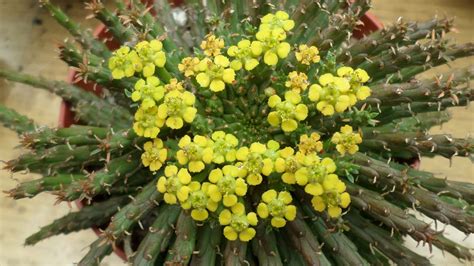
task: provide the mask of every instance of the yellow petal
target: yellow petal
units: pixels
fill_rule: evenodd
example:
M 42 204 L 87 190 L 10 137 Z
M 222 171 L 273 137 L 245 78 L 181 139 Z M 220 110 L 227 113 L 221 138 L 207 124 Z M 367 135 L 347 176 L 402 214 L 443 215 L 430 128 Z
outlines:
M 322 197 L 318 196 L 314 197 L 313 197 L 311 201 L 313 208 L 317 211 L 321 212 L 325 210 L 326 206 L 324 202 Z
M 158 181 L 157 184 L 157 190 L 161 193 L 165 193 L 166 191 L 166 184 L 167 180 L 166 177 L 162 176 L 161 176 Z
M 219 215 L 219 223 L 222 225 L 226 225 L 230 224 L 232 217 L 232 215 L 230 211 L 226 209 L 224 209 Z
M 347 192 L 345 192 L 340 195 L 340 201 L 339 205 L 344 208 L 347 208 L 351 201 L 350 196 Z
M 334 78 L 332 74 L 328 73 L 321 75 L 319 79 L 319 83 L 324 86 L 329 84 L 329 83 L 333 82 Z
M 190 161 L 188 165 L 188 167 L 189 171 L 194 173 L 201 172 L 205 167 L 204 163 L 201 161 Z
M 234 60 L 230 63 L 230 67 L 234 70 L 237 71 L 241 69 L 242 67 L 242 62 L 239 60 Z
M 191 181 L 191 176 L 186 168 L 181 168 L 178 173 L 178 177 L 179 181 L 183 184 L 189 184 Z
M 284 132 L 291 132 L 297 129 L 298 128 L 298 124 L 295 120 L 291 119 L 287 119 L 282 121 L 281 127 Z
M 330 217 L 335 218 L 339 217 L 341 215 L 342 211 L 343 210 L 339 207 L 333 206 L 328 206 L 328 213 Z
M 275 171 L 279 173 L 283 173 L 284 172 L 286 167 L 286 163 L 284 159 L 282 158 L 277 158 L 275 161 L 274 168 L 275 166 Z
M 171 204 L 175 204 L 177 203 L 177 199 L 175 195 L 169 193 L 165 193 L 163 198 L 166 203 Z
M 302 186 L 307 184 L 308 180 L 307 174 L 308 176 L 307 169 L 305 168 L 301 168 L 295 172 L 295 178 L 297 183 Z
M 264 60 L 265 64 L 272 66 L 277 64 L 278 62 L 278 55 L 271 51 L 267 51 L 264 56 Z
M 264 144 L 257 142 L 253 142 L 255 143 L 252 143 L 250 147 L 250 151 L 253 152 L 257 153 L 262 154 L 266 151 L 266 146 Z
M 224 194 L 223 201 L 224 206 L 229 207 L 231 207 L 236 204 L 238 200 L 237 196 L 233 195 L 225 195 Z
M 314 196 L 318 196 L 322 194 L 323 194 L 323 187 L 318 183 L 312 184 L 314 183 L 310 183 L 305 186 L 305 192 L 309 194 Z
M 247 182 L 249 185 L 253 185 L 254 186 L 259 185 L 262 181 L 263 179 L 261 175 L 259 174 L 249 174 L 247 178 Z
M 296 217 L 296 207 L 294 205 L 290 205 L 286 207 L 285 218 L 289 221 L 293 221 Z
M 194 220 L 199 221 L 203 221 L 207 219 L 208 217 L 208 211 L 204 209 L 195 209 L 191 211 L 191 215 Z
M 211 171 L 208 178 L 210 182 L 216 183 L 221 179 L 223 175 L 221 169 L 215 169 Z
M 263 160 L 263 166 L 261 172 L 263 175 L 268 176 L 273 172 L 273 161 L 271 159 L 267 158 Z
M 223 231 L 224 235 L 227 239 L 232 241 L 236 240 L 238 236 L 234 229 L 232 227 L 228 226 L 226 226 Z
M 285 58 L 287 57 L 289 53 L 291 48 L 290 44 L 286 42 L 283 42 L 279 44 L 277 49 L 277 53 L 280 58 Z
M 232 84 L 235 79 L 235 71 L 233 69 L 227 68 L 229 69 L 224 69 L 223 73 L 222 78 L 225 83 Z
M 263 47 L 262 43 L 259 41 L 253 41 L 251 44 L 251 51 L 253 56 L 258 56 L 262 53 Z
M 231 207 L 232 213 L 239 215 L 241 215 L 245 213 L 245 207 L 242 203 L 238 203 Z
M 272 108 L 273 108 L 278 104 L 281 102 L 281 98 L 277 95 L 271 95 L 273 96 L 269 97 L 268 102 L 268 106 Z
M 295 184 L 296 182 L 295 175 L 292 173 L 283 173 L 281 177 L 283 182 L 289 184 Z
M 251 228 L 246 228 L 248 229 L 244 229 L 241 233 L 240 231 L 239 237 L 240 241 L 247 242 L 251 240 L 255 235 L 256 233 L 255 229 Z
M 302 120 L 306 119 L 306 118 L 308 114 L 308 110 L 307 106 L 303 104 L 300 104 L 296 106 L 295 112 L 295 116 L 298 120 L 302 121 Z
M 251 59 L 249 59 L 245 61 L 245 70 L 250 71 L 254 69 L 254 68 L 258 66 L 259 62 L 259 61 L 253 58 Z
M 242 178 L 238 178 L 236 181 L 235 193 L 240 196 L 244 196 L 247 192 L 247 184 L 245 182 Z
M 268 217 L 269 213 L 267 205 L 265 203 L 262 203 L 258 204 L 257 208 L 257 212 L 260 217 L 264 219 Z
M 187 200 L 189 195 L 190 189 L 189 187 L 185 186 L 183 186 L 178 190 L 177 195 L 176 195 L 180 202 L 183 202 Z
M 225 85 L 224 81 L 218 79 L 214 79 L 210 84 L 210 90 L 216 92 L 217 92 L 221 91 L 225 89 Z
M 290 193 L 286 191 L 281 191 L 278 195 L 278 199 L 284 201 L 282 202 L 286 204 L 286 205 L 292 202 L 292 197 Z
M 214 63 L 219 66 L 223 67 L 227 67 L 228 66 L 230 62 L 229 62 L 228 58 L 222 55 L 217 55 L 214 59 Z
M 191 123 L 194 119 L 196 115 L 197 111 L 197 109 L 193 107 L 187 107 L 184 112 L 183 114 L 183 118 L 187 123 Z
M 271 223 L 273 227 L 278 228 L 284 227 L 286 224 L 286 220 L 280 217 L 274 217 L 271 219 Z
M 175 117 L 168 117 L 166 120 L 166 125 L 170 128 L 175 129 L 179 129 L 183 127 L 183 119 L 179 117 L 173 116 Z
M 272 189 L 271 189 L 267 191 L 262 194 L 262 200 L 267 203 L 269 203 L 273 200 L 276 199 L 277 195 L 277 194 L 276 190 Z
M 210 76 L 205 73 L 199 73 L 196 77 L 196 81 L 198 82 L 201 87 L 208 87 L 210 82 Z
M 249 223 L 249 224 L 254 226 L 257 225 L 258 221 L 257 215 L 253 212 L 249 212 L 246 216 Z
M 177 167 L 173 165 L 168 165 L 170 166 L 166 166 L 165 170 L 165 174 L 167 177 L 171 177 L 177 174 L 178 173 L 178 169 Z

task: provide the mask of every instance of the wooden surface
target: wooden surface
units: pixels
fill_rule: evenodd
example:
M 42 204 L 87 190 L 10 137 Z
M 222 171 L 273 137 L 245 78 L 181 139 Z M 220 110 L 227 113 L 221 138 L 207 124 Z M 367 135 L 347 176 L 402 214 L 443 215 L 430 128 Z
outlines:
M 54 237 L 39 243 L 33 247 L 23 247 L 23 240 L 44 225 L 76 208 L 63 203 L 56 206 L 54 196 L 42 195 L 35 198 L 16 201 L 0 195 L 0 265 L 71 265 L 79 260 L 87 251 L 87 245 L 97 238 L 90 230 Z M 44 10 L 40 9 L 36 0 L 0 0 L 0 65 L 22 70 L 27 73 L 36 74 L 55 79 L 65 79 L 68 67 L 57 58 L 56 44 L 61 42 L 67 35 L 65 31 L 53 22 Z M 460 33 L 449 35 L 460 42 L 474 41 L 474 2 L 470 0 L 437 0 L 433 1 L 423 0 L 374 0 L 372 12 L 386 25 L 402 16 L 408 20 L 422 20 L 431 18 L 435 15 L 442 16 L 456 16 L 456 27 Z M 39 123 L 49 126 L 55 126 L 57 122 L 60 99 L 48 93 L 21 85 L 7 84 L 0 81 L 0 103 L 15 109 L 24 114 L 29 116 Z M 473 181 L 474 168 L 469 160 L 464 158 L 455 158 L 450 168 L 449 160 L 442 158 L 434 158 L 422 160 L 422 168 L 456 180 Z M 474 133 L 473 108 L 453 108 L 453 120 L 439 128 L 434 129 L 433 132 L 449 132 L 456 136 L 461 137 Z M 0 126 L 0 160 L 12 159 L 22 153 L 22 149 L 15 149 L 19 142 L 15 134 Z M 56 1 L 61 4 L 73 18 L 88 26 L 95 26 L 94 21 L 85 20 L 86 12 L 82 8 L 82 0 Z M 31 174 L 17 174 L 13 175 L 0 169 L 0 191 L 14 187 L 18 180 L 29 180 L 37 177 Z M 435 265 L 462 265 L 455 259 L 447 254 L 445 258 L 438 250 L 433 254 Z M 102 265 L 124 265 L 116 256 L 108 256 Z M 462 241 L 464 236 L 450 227 L 447 232 L 449 236 Z M 472 58 L 451 64 L 456 67 L 473 63 Z M 474 248 L 474 236 L 463 240 L 464 245 Z M 427 252 L 427 247 L 419 247 L 417 251 Z M 430 73 L 440 72 L 435 70 Z

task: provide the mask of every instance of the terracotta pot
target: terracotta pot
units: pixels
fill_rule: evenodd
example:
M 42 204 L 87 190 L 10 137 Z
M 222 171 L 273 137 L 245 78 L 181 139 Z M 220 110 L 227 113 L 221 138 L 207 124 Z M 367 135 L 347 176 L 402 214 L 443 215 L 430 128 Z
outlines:
M 364 24 L 353 32 L 355 38 L 359 39 L 372 32 L 383 28 L 382 23 L 373 15 L 369 11 L 360 19 Z M 60 106 L 60 110 L 58 126 L 61 127 L 68 127 L 75 123 L 74 115 L 68 102 L 63 101 Z M 71 69 L 68 73 L 67 81 L 88 91 L 91 91 L 100 96 L 101 88 L 95 84 L 90 82 L 86 83 L 84 81 L 74 79 L 78 71 Z M 110 50 L 114 50 L 120 47 L 118 43 L 111 39 L 111 34 L 106 31 L 106 26 L 102 24 L 96 28 L 94 32 L 94 36 L 102 40 L 109 40 L 105 43 Z M 122 248 L 118 247 L 114 251 L 117 255 L 125 261 L 127 261 L 126 254 Z M 76 201 L 76 204 L 79 209 L 85 205 L 86 202 Z M 92 230 L 99 236 L 101 232 L 99 228 L 93 226 Z M 414 161 L 416 162 L 409 164 L 418 169 L 419 164 L 419 160 Z M 174 5 L 179 5 L 184 1 L 180 0 L 172 1 Z M 150 3 L 154 0 L 146 0 L 142 2 Z

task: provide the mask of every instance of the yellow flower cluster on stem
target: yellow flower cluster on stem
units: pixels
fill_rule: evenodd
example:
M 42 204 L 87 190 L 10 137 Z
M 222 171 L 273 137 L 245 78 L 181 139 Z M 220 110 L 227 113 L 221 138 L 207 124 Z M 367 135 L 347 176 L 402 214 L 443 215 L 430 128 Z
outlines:
M 266 218 L 271 216 L 271 223 L 273 227 L 280 228 L 286 226 L 286 221 L 293 221 L 296 217 L 296 207 L 290 204 L 292 201 L 292 197 L 290 193 L 286 191 L 278 192 L 272 189 L 267 191 L 262 194 L 262 202 L 258 204 L 257 211 L 258 215 L 262 218 Z
M 308 113 L 308 109 L 306 105 L 301 103 L 301 97 L 298 92 L 292 91 L 287 91 L 285 94 L 285 99 L 283 102 L 278 95 L 274 95 L 269 98 L 268 102 L 268 106 L 275 110 L 269 112 L 267 120 L 271 125 L 276 127 L 281 126 L 282 130 L 286 132 L 292 132 L 298 128 L 298 122 L 306 119 Z
M 363 100 L 370 96 L 370 88 L 362 84 L 369 80 L 369 76 L 364 70 L 360 69 L 353 70 L 351 67 L 342 67 L 337 70 L 337 77 L 330 73 L 327 73 L 320 76 L 318 80 L 319 84 L 312 84 L 309 90 L 308 97 L 311 101 L 316 102 L 316 107 L 323 115 L 328 116 L 346 111 L 350 107 L 356 104 L 357 100 Z
M 304 44 L 300 45 L 299 44 L 298 50 L 299 51 L 295 52 L 295 56 L 298 62 L 305 65 L 309 65 L 313 63 L 317 63 L 320 61 L 319 50 L 314 46 L 308 46 Z
M 332 136 L 331 141 L 332 143 L 336 144 L 336 148 L 338 152 L 342 155 L 344 155 L 347 153 L 351 154 L 355 154 L 359 149 L 358 144 L 362 143 L 362 139 L 359 133 L 354 133 L 352 127 L 348 125 L 342 126 L 340 132 L 337 132 Z
M 279 59 L 283 59 L 287 57 L 290 51 L 291 47 L 289 43 L 283 41 L 287 38 L 287 34 L 294 26 L 294 21 L 290 19 L 288 14 L 283 11 L 278 11 L 274 14 L 267 14 L 261 19 L 261 23 L 259 27 L 259 30 L 256 35 L 256 39 L 262 43 L 263 49 L 263 57 L 265 64 L 272 66 L 276 65 Z

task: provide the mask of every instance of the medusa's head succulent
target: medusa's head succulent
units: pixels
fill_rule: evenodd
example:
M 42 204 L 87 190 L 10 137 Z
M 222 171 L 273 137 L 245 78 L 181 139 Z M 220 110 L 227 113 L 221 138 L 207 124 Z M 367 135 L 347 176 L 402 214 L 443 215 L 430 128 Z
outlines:
M 33 244 L 49 236 L 99 226 L 104 228 L 79 265 L 96 264 L 114 249 L 125 245 L 128 261 L 134 265 L 189 264 L 200 265 L 257 263 L 263 265 L 360 265 L 394 263 L 429 264 L 428 259 L 403 246 L 402 236 L 408 236 L 451 253 L 461 259 L 471 260 L 471 253 L 407 211 L 412 208 L 438 221 L 452 225 L 466 234 L 474 233 L 474 185 L 437 178 L 430 173 L 410 168 L 409 162 L 422 156 L 471 156 L 472 140 L 453 138 L 448 135 L 429 135 L 428 129 L 447 120 L 446 108 L 468 104 L 473 98 L 469 83 L 473 69 L 461 69 L 428 80 L 419 80 L 414 77 L 427 69 L 474 53 L 473 44 L 451 44 L 442 38 L 451 28 L 451 21 L 436 19 L 421 23 L 401 22 L 358 39 L 351 37 L 369 6 L 368 1 L 188 1 L 184 7 L 173 8 L 165 1 L 157 1 L 150 8 L 138 1 L 117 4 L 117 12 L 112 12 L 96 0 L 86 5 L 106 27 L 119 48 L 113 50 L 74 23 L 58 8 L 47 1 L 42 1 L 53 17 L 73 35 L 78 46 L 68 40 L 60 49 L 60 58 L 77 69 L 76 78 L 102 86 L 100 97 L 67 83 L 41 79 L 1 69 L 0 76 L 52 91 L 72 104 L 78 125 L 56 129 L 41 127 L 10 109 L 0 107 L 0 120 L 23 136 L 22 143 L 32 150 L 5 165 L 12 171 L 28 171 L 43 174 L 42 178 L 20 184 L 8 192 L 14 198 L 32 197 L 42 192 L 51 192 L 63 201 L 86 200 L 89 205 L 54 222 L 28 238 L 25 243 Z

